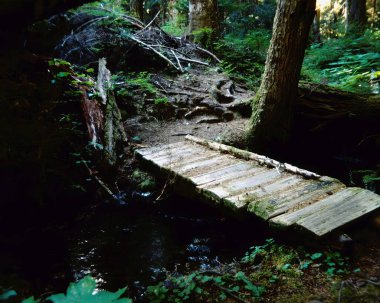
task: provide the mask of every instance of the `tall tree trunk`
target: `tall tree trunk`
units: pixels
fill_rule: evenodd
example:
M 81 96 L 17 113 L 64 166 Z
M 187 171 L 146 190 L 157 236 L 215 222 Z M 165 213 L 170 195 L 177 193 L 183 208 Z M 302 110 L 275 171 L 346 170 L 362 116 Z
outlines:
M 195 31 L 204 28 L 209 28 L 217 32 L 219 26 L 218 5 L 216 0 L 189 0 L 189 32 L 190 34 Z
M 322 43 L 320 28 L 320 9 L 317 9 L 316 12 L 313 23 L 313 39 L 315 43 Z
M 362 33 L 365 27 L 367 21 L 366 10 L 366 0 L 346 0 L 346 23 L 345 25 L 347 34 L 358 34 Z
M 130 3 L 130 12 L 142 21 L 143 21 L 144 17 L 144 1 L 142 0 L 131 0 Z
M 284 144 L 287 142 L 290 133 L 293 115 L 293 111 L 294 103 L 297 97 L 297 87 L 301 68 L 304 56 L 308 36 L 315 12 L 316 0 L 279 0 L 277 6 L 273 29 L 273 33 L 266 61 L 265 69 L 260 87 L 253 101 L 253 110 L 248 129 L 248 139 L 251 147 L 261 150 Z
M 176 0 L 168 0 L 167 17 L 168 21 L 170 22 L 174 25 L 178 25 L 179 12 L 177 8 L 176 7 Z

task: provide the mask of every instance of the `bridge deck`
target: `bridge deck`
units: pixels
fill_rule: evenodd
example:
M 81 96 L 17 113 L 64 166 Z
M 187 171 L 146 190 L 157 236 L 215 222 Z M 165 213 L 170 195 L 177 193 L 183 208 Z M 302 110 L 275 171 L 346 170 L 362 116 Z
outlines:
M 162 172 L 173 176 L 175 180 L 185 181 L 188 189 L 203 198 L 216 203 L 222 203 L 235 210 L 243 210 L 254 214 L 272 223 L 283 226 L 298 226 L 310 231 L 318 236 L 322 236 L 360 217 L 380 208 L 380 196 L 370 191 L 361 188 L 347 187 L 338 180 L 324 176 L 320 176 L 287 164 L 283 164 L 269 158 L 221 144 L 192 136 L 187 136 L 185 141 L 162 146 L 140 149 L 136 151 L 136 155 L 146 164 Z

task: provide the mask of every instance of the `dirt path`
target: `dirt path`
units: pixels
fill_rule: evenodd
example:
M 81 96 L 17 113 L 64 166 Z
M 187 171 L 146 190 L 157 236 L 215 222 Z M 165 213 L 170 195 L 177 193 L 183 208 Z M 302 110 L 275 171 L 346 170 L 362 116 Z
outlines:
M 238 118 L 228 122 L 208 123 L 198 123 L 184 119 L 173 121 L 163 121 L 139 122 L 137 118 L 127 120 L 125 125 L 132 137 L 139 137 L 141 144 L 148 146 L 162 145 L 182 141 L 187 134 L 189 134 L 217 141 L 240 146 L 244 145 L 244 131 L 248 120 L 243 118 Z

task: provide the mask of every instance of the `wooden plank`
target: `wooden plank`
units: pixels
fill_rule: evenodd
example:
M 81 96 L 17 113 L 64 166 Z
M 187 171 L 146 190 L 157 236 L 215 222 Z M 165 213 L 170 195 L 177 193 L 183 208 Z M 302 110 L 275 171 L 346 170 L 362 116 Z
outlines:
M 161 158 L 164 158 L 173 156 L 174 157 L 176 155 L 182 155 L 188 153 L 199 153 L 199 151 L 190 146 L 180 146 L 182 147 L 178 147 L 169 149 L 163 149 L 154 153 L 144 156 L 145 159 L 150 160 L 157 160 Z
M 223 199 L 229 196 L 240 193 L 243 191 L 251 190 L 257 186 L 266 183 L 275 178 L 278 178 L 279 176 L 278 172 L 274 169 L 275 170 L 269 170 L 257 171 L 256 169 L 257 174 L 244 177 L 236 180 L 224 182 L 214 187 L 207 187 L 206 185 L 204 189 L 203 186 L 198 187 L 201 189 L 219 197 L 219 199 Z
M 146 156 L 160 151 L 164 149 L 170 149 L 178 147 L 193 145 L 189 142 L 191 144 L 184 144 L 183 140 L 182 142 L 178 142 L 165 145 L 156 146 L 152 147 L 148 147 L 136 150 L 135 152 L 141 155 L 142 156 Z
M 265 184 L 254 189 L 246 192 L 224 198 L 229 200 L 232 204 L 239 205 L 242 207 L 251 203 L 264 200 L 268 200 L 278 195 L 278 193 L 288 188 L 294 188 L 294 186 L 303 183 L 304 179 L 298 176 L 291 175 L 287 175 L 282 178 L 271 183 Z M 263 217 L 264 219 L 268 218 Z
M 200 153 L 196 150 L 190 151 L 192 152 L 187 151 L 187 152 L 173 157 L 169 156 L 164 158 L 156 159 L 153 160 L 156 164 L 164 167 L 169 168 L 175 171 L 177 167 L 205 159 L 217 156 L 219 155 L 218 153 L 210 152 L 211 151 Z
M 359 188 L 346 188 L 337 193 L 326 198 L 316 203 L 294 212 L 285 214 L 269 220 L 274 223 L 288 226 L 294 224 L 303 227 L 319 236 L 325 235 L 333 230 L 346 224 L 362 216 L 371 212 L 380 207 L 380 196 L 367 190 Z
M 239 180 L 239 184 L 244 178 L 248 178 L 252 176 L 255 176 L 260 173 L 265 172 L 269 172 L 264 167 L 251 165 L 251 167 L 246 170 L 242 171 L 229 172 L 215 180 L 205 183 L 204 183 L 198 187 L 205 189 L 212 188 L 218 186 L 225 186 L 230 181 L 234 181 Z
M 231 168 L 237 165 L 241 164 L 243 164 L 238 162 L 235 157 L 228 156 L 223 159 L 223 160 L 208 166 L 200 167 L 199 169 L 195 170 L 189 171 L 182 173 L 183 175 L 184 176 L 188 178 L 194 182 L 193 178 L 199 176 L 206 176 L 216 171 L 219 171 L 227 168 L 227 167 Z
M 202 172 L 201 174 L 192 176 L 190 179 L 198 186 L 207 183 L 217 180 L 226 174 L 241 171 L 245 171 L 252 167 L 252 166 L 253 165 L 246 161 L 241 162 L 235 159 L 232 163 L 226 166 L 223 166 L 214 170 L 210 170 L 209 172 L 205 173 Z
M 263 156 L 240 150 L 206 140 L 195 138 L 192 143 L 188 141 L 161 146 L 142 149 L 135 152 L 151 166 L 163 168 L 157 172 L 168 173 L 183 177 L 176 180 L 189 180 L 183 186 L 188 186 L 190 191 L 196 192 L 211 201 L 229 206 L 234 209 L 243 209 L 271 222 L 283 226 L 299 226 L 319 236 L 324 235 L 380 207 L 380 196 L 367 190 L 356 188 L 347 188 L 338 180 L 327 177 L 321 177 L 313 173 L 288 165 L 286 171 L 279 173 L 277 165 L 282 168 L 281 163 Z
M 289 190 L 292 192 L 286 191 L 282 191 L 276 199 L 269 199 L 267 206 L 261 201 L 262 206 L 258 204 L 253 206 L 254 207 L 264 209 L 262 208 L 266 208 L 267 218 L 265 219 L 269 219 L 276 216 L 305 207 L 331 195 L 345 187 L 343 183 L 337 182 L 314 182 L 309 180 L 304 183 L 308 184 L 302 188 L 298 188 L 297 191 Z
M 195 171 L 200 170 L 205 167 L 209 167 L 214 165 L 219 162 L 221 162 L 224 160 L 226 160 L 226 156 L 222 155 L 219 154 L 219 156 L 215 155 L 211 156 L 204 156 L 204 157 L 186 165 L 177 166 L 175 170 L 175 172 L 182 175 L 183 174 L 190 171 Z

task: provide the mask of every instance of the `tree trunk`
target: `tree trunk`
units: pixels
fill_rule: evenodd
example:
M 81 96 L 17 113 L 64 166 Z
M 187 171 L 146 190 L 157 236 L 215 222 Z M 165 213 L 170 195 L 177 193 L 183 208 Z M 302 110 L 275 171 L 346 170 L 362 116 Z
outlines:
M 313 39 L 315 43 L 322 43 L 320 28 L 320 9 L 317 9 L 316 12 L 313 23 Z
M 215 31 L 218 31 L 219 24 L 218 11 L 218 7 L 217 0 L 189 0 L 189 32 L 190 34 L 198 30 L 205 28 L 209 28 Z
M 346 30 L 346 34 L 358 34 L 362 33 L 365 28 L 366 22 L 367 22 L 366 9 L 366 0 L 346 0 L 346 25 L 345 23 Z
M 276 146 L 285 144 L 290 134 L 293 115 L 293 109 L 294 103 L 297 97 L 297 87 L 308 36 L 315 12 L 315 1 L 307 0 L 279 0 L 278 2 L 271 41 L 266 61 L 265 69 L 260 87 L 253 101 L 253 110 L 248 129 L 248 143 L 257 150 L 268 149 Z
M 178 26 L 179 25 L 178 20 L 179 16 L 179 12 L 177 8 L 176 7 L 176 0 L 168 0 L 167 17 L 168 21 L 174 25 Z
M 143 21 L 144 17 L 144 1 L 142 0 L 131 0 L 130 3 L 130 12 L 140 20 Z

